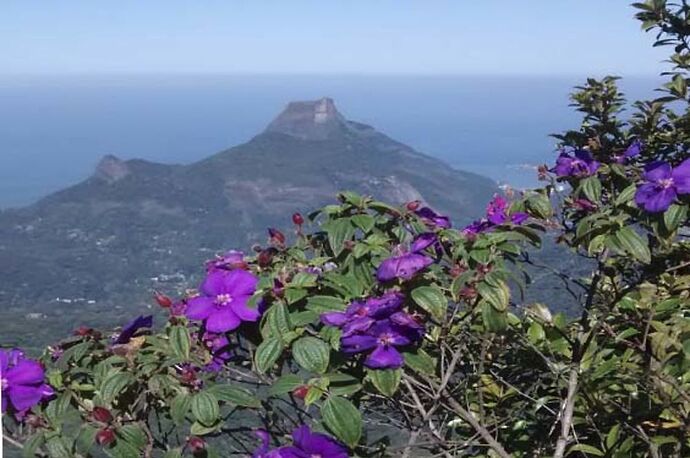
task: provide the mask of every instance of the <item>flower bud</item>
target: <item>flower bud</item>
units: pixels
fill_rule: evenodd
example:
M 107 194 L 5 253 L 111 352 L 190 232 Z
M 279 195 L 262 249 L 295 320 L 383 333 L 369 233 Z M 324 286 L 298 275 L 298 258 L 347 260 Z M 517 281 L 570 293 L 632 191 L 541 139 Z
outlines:
M 413 212 L 415 211 L 420 207 L 421 203 L 419 200 L 414 200 L 416 201 L 411 201 L 406 204 L 406 206 L 407 210 Z
M 306 396 L 309 390 L 309 388 L 307 385 L 303 385 L 296 388 L 292 391 L 292 395 L 299 399 L 305 399 Z
M 93 331 L 93 329 L 89 327 L 84 326 L 80 326 L 74 331 L 74 335 L 83 337 L 91 335 Z
M 275 248 L 268 248 L 263 250 L 258 254 L 257 258 L 257 262 L 260 267 L 267 267 L 271 265 L 273 257 L 276 251 Z
M 195 436 L 190 436 L 187 441 L 187 445 L 192 453 L 193 454 L 199 453 L 204 450 L 206 445 L 205 441 L 201 437 Z
M 103 446 L 107 446 L 111 444 L 115 441 L 116 437 L 114 432 L 112 428 L 103 428 L 97 432 L 96 437 L 96 441 L 99 445 Z
M 154 297 L 156 301 L 159 305 L 160 306 L 164 308 L 169 308 L 172 304 L 173 303 L 171 299 L 171 298 L 157 291 L 154 292 Z
M 304 223 L 304 219 L 303 217 L 299 212 L 295 212 L 292 216 L 292 220 L 295 225 L 300 226 Z
M 109 423 L 113 421 L 113 417 L 109 410 L 103 407 L 98 406 L 93 408 L 92 415 L 93 419 L 99 422 L 104 423 Z
M 273 228 L 268 228 L 268 232 L 271 244 L 282 246 L 285 244 L 286 240 L 285 236 L 282 232 L 277 229 Z

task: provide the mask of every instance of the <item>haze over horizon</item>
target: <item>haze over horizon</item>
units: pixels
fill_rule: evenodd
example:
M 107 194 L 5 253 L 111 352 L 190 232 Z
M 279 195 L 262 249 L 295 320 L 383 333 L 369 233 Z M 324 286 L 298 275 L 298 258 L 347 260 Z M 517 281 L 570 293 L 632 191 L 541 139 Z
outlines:
M 377 2 L 356 1 L 344 3 L 297 0 L 289 2 L 188 2 L 177 0 L 141 2 L 130 0 L 114 3 L 78 1 L 51 3 L 34 0 L 10 0 L 3 3 L 4 13 L 0 20 L 0 76 L 16 75 L 177 73 L 194 74 L 402 74 L 447 75 L 600 75 L 611 73 L 624 76 L 656 74 L 665 51 L 651 48 L 652 38 L 642 33 L 627 0 L 577 0 L 516 2 L 501 0 L 468 3 L 446 0 L 423 2 L 385 0 Z

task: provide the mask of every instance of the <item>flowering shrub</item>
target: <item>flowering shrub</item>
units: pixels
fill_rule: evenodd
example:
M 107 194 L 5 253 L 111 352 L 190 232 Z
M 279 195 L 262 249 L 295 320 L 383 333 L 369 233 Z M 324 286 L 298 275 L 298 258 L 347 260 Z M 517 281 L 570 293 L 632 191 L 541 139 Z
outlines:
M 658 44 L 674 46 L 672 79 L 663 98 L 635 104 L 636 112 L 626 121 L 619 117 L 624 103 L 613 78 L 589 80 L 572 97 L 584 117 L 581 128 L 559 135 L 560 151 L 553 167 L 540 167 L 544 188 L 515 195 L 497 196 L 488 204 L 486 216 L 465 228 L 454 229 L 448 218 L 414 201 L 400 208 L 349 192 L 307 217 L 293 214 L 294 238 L 271 227 L 266 244 L 250 256 L 233 250 L 206 263 L 206 277 L 198 288 L 174 299 L 157 291 L 154 299 L 167 312 L 167 318 L 137 317 L 113 335 L 84 327 L 47 350 L 37 362 L 12 349 L 0 353 L 5 436 L 27 456 L 168 456 L 340 457 L 351 456 L 538 456 L 681 457 L 690 455 L 690 254 L 688 208 L 690 204 L 690 114 L 686 109 L 690 9 L 656 0 L 637 5 L 646 28 L 659 30 Z M 532 279 L 523 266 L 535 267 L 529 251 L 539 247 L 546 230 L 575 257 L 586 258 L 592 265 L 591 275 L 579 279 L 554 269 L 564 283 L 563 294 L 571 294 L 581 305 L 579 317 L 555 313 L 562 298 L 554 297 L 551 305 L 525 302 L 520 289 Z

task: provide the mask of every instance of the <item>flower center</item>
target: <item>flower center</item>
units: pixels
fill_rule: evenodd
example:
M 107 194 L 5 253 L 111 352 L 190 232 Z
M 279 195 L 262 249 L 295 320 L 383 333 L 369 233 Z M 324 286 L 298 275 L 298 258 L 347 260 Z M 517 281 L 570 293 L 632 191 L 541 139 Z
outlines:
M 220 294 L 216 296 L 216 300 L 215 301 L 217 305 L 223 306 L 227 306 L 232 300 L 232 296 L 229 294 Z
M 674 183 L 673 178 L 666 178 L 668 179 L 663 179 L 658 182 L 661 187 L 665 189 L 669 188 L 669 187 L 673 186 Z
M 309 457 L 312 458 L 322 458 L 322 455 L 320 454 L 313 454 Z
M 365 317 L 368 315 L 368 311 L 366 307 L 359 307 L 354 314 L 360 317 Z
M 4 391 L 9 385 L 9 383 L 7 379 L 6 378 L 2 378 L 1 380 L 0 378 L 0 386 L 2 391 Z
M 384 333 L 380 335 L 378 340 L 381 345 L 389 345 L 393 340 L 393 336 L 389 333 Z

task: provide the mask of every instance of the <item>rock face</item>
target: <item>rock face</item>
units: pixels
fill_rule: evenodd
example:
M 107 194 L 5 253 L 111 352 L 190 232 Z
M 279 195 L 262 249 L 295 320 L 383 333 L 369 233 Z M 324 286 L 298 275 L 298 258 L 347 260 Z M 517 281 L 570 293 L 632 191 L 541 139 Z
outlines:
M 0 336 L 22 336 L 14 327 L 23 325 L 27 313 L 45 313 L 50 317 L 32 334 L 30 343 L 43 342 L 74 327 L 76 323 L 113 325 L 122 321 L 127 313 L 141 313 L 153 288 L 172 293 L 195 285 L 203 260 L 229 248 L 247 249 L 252 243 L 264 243 L 266 226 L 289 228 L 293 211 L 308 211 L 333 201 L 337 192 L 348 189 L 396 203 L 419 199 L 454 217 L 458 225 L 480 215 L 495 189 L 494 182 L 473 174 L 454 170 L 444 163 L 411 149 L 366 125 L 346 120 L 328 98 L 315 101 L 291 103 L 264 131 L 248 142 L 186 166 L 159 164 L 141 160 L 122 161 L 110 155 L 102 160 L 92 178 L 49 196 L 24 209 L 0 212 Z
M 129 168 L 125 162 L 113 155 L 106 155 L 101 160 L 97 166 L 94 176 L 107 182 L 112 183 L 120 180 L 127 176 L 130 172 Z
M 315 101 L 302 101 L 289 103 L 285 110 L 267 126 L 266 132 L 280 133 L 306 140 L 324 140 L 345 129 L 347 121 L 337 110 L 332 98 L 322 98 Z

